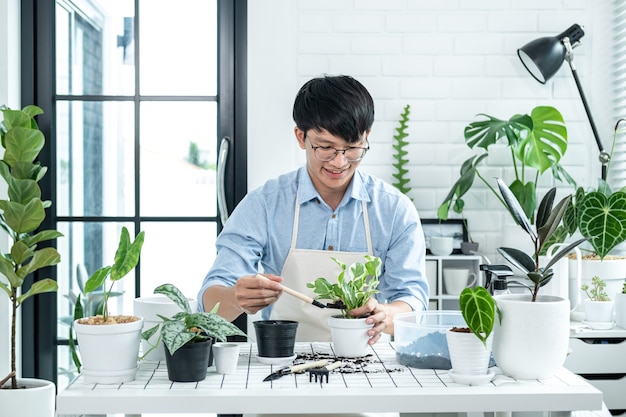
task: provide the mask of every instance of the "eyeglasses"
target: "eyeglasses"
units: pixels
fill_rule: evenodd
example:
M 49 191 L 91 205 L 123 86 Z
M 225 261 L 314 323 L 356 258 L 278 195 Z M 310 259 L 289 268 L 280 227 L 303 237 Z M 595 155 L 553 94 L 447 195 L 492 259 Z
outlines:
M 350 162 L 357 162 L 363 159 L 369 149 L 369 144 L 366 139 L 366 143 L 368 143 L 368 147 L 349 147 L 345 149 L 336 149 L 332 147 L 318 146 L 313 146 L 309 139 L 310 145 L 314 152 L 315 157 L 320 161 L 325 162 L 331 161 L 335 158 L 338 153 L 342 153 L 345 158 Z

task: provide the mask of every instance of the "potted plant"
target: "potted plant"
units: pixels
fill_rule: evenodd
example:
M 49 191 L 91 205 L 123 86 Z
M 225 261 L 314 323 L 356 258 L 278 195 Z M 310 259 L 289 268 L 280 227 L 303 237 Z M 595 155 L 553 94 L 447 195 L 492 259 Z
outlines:
M 45 143 L 45 139 L 35 120 L 35 116 L 44 113 L 38 106 L 27 106 L 20 110 L 13 110 L 4 106 L 0 108 L 3 115 L 3 121 L 0 125 L 0 140 L 5 151 L 0 164 L 0 174 L 6 183 L 8 199 L 0 199 L 0 225 L 12 241 L 9 254 L 0 254 L 0 272 L 7 280 L 0 280 L 0 287 L 7 295 L 11 304 L 10 374 L 0 380 L 0 401 L 4 414 L 14 416 L 54 416 L 55 404 L 55 385 L 51 382 L 39 379 L 18 378 L 16 357 L 17 320 L 18 308 L 29 298 L 38 294 L 57 291 L 57 282 L 48 278 L 39 280 L 33 283 L 28 290 L 22 292 L 21 288 L 27 276 L 37 270 L 59 264 L 61 257 L 54 247 L 41 247 L 41 243 L 53 240 L 63 235 L 55 230 L 38 230 L 45 218 L 45 209 L 51 206 L 51 201 L 41 201 L 41 190 L 38 184 L 48 169 L 36 161 Z
M 508 120 L 502 120 L 486 114 L 477 115 L 486 118 L 470 123 L 464 130 L 465 142 L 470 149 L 474 150 L 475 154 L 462 163 L 460 170 L 460 175 L 439 207 L 437 213 L 439 219 L 444 220 L 448 218 L 450 209 L 462 215 L 465 204 L 463 198 L 472 188 L 477 177 L 506 208 L 506 204 L 497 191 L 481 173 L 480 168 L 489 155 L 489 151 L 494 145 L 502 143 L 509 149 L 511 166 L 514 170 L 515 179 L 509 184 L 509 188 L 520 204 L 528 218 L 533 219 L 537 204 L 537 185 L 542 175 L 549 171 L 556 180 L 564 180 L 573 185 L 577 184 L 559 163 L 567 149 L 567 131 L 562 116 L 558 110 L 549 106 L 537 106 L 528 114 L 515 114 Z M 531 178 L 530 182 L 525 180 Z
M 446 332 L 446 336 L 452 368 L 449 372 L 451 378 L 456 382 L 471 385 L 483 384 L 489 382 L 495 374 L 488 372 L 493 338 L 492 333 L 495 324 L 496 304 L 493 298 L 485 288 L 479 286 L 474 288 L 468 287 L 462 291 L 459 299 L 461 312 L 466 324 L 465 327 L 452 327 Z
M 586 323 L 593 329 L 609 329 L 613 327 L 614 300 L 613 302 L 605 291 L 606 286 L 605 282 L 597 276 L 591 278 L 591 285 L 586 283 L 581 286 L 581 290 L 586 294 L 588 298 L 584 300 L 585 318 Z
M 178 288 L 168 283 L 155 288 L 154 293 L 165 295 L 182 310 L 171 317 L 160 316 L 163 322 L 143 332 L 141 338 L 147 341 L 159 331 L 159 337 L 165 345 L 166 362 L 169 380 L 177 382 L 194 382 L 204 380 L 210 361 L 211 346 L 214 339 L 225 342 L 228 336 L 247 336 L 240 329 L 217 314 L 219 303 L 209 312 L 193 312 L 187 299 Z
M 381 259 L 375 256 L 365 255 L 366 263 L 356 262 L 348 268 L 346 264 L 335 258 L 330 258 L 341 267 L 341 271 L 337 277 L 336 283 L 332 283 L 324 277 L 317 278 L 314 282 L 307 283 L 307 288 L 312 288 L 318 300 L 323 299 L 330 300 L 341 307 L 341 315 L 329 317 L 329 325 L 336 354 L 341 357 L 355 357 L 364 356 L 367 351 L 369 337 L 366 330 L 373 326 L 366 323 L 364 317 L 355 317 L 350 315 L 350 311 L 363 306 L 377 291 L 382 265 Z
M 89 294 L 96 291 L 102 291 L 103 301 L 102 305 L 103 311 L 102 315 L 91 316 L 75 320 L 74 325 L 80 353 L 83 364 L 81 372 L 86 382 L 107 384 L 128 382 L 133 380 L 136 374 L 141 332 L 144 318 L 131 315 L 110 315 L 108 305 L 108 301 L 111 296 L 115 284 L 133 270 L 138 263 L 144 240 L 144 231 L 139 232 L 132 243 L 127 227 L 122 227 L 119 243 L 115 255 L 113 264 L 99 269 L 92 274 L 85 284 L 85 293 Z
M 552 376 L 563 364 L 568 351 L 569 331 L 569 301 L 563 297 L 538 295 L 540 288 L 549 282 L 555 274 L 551 267 L 573 249 L 584 241 L 584 238 L 575 241 L 560 249 L 548 262 L 544 267 L 540 265 L 540 253 L 561 222 L 571 196 L 564 197 L 553 207 L 556 191 L 553 187 L 541 200 L 533 226 L 515 196 L 502 180 L 498 179 L 497 184 L 507 208 L 515 221 L 530 238 L 534 252 L 529 255 L 515 248 L 501 247 L 496 249 L 507 261 L 526 275 L 530 285 L 518 282 L 528 288 L 530 294 L 515 294 L 498 296 L 498 307 L 501 313 L 501 320 L 497 321 L 494 333 L 493 352 L 496 362 L 505 374 L 518 379 L 534 379 Z

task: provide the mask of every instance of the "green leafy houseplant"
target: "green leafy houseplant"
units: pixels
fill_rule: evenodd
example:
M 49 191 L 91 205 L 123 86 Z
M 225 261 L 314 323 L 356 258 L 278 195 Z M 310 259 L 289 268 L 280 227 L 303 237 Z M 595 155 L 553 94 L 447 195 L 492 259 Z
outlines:
M 505 247 L 496 248 L 498 252 L 509 262 L 525 274 L 534 285 L 528 288 L 532 296 L 532 301 L 536 301 L 539 289 L 552 279 L 554 272 L 551 268 L 555 263 L 566 255 L 574 248 L 586 240 L 585 238 L 579 239 L 561 248 L 549 261 L 543 268 L 539 263 L 539 257 L 545 245 L 557 229 L 562 220 L 570 200 L 571 196 L 565 197 L 553 207 L 556 194 L 556 188 L 550 189 L 543 198 L 537 210 L 537 215 L 534 223 L 536 228 L 534 229 L 516 197 L 501 179 L 497 179 L 497 184 L 506 206 L 515 221 L 530 237 L 534 250 L 531 256 L 518 249 Z
M 217 314 L 219 303 L 209 312 L 192 312 L 188 300 L 178 288 L 172 284 L 167 283 L 155 288 L 154 293 L 165 295 L 177 305 L 182 311 L 170 318 L 159 316 L 163 322 L 143 332 L 141 338 L 147 341 L 160 330 L 160 336 L 157 343 L 162 340 L 172 356 L 180 348 L 189 343 L 204 341 L 212 337 L 221 341 L 226 341 L 228 336 L 241 336 L 248 337 L 240 329 Z M 144 356 L 148 353 L 144 351 Z M 153 345 L 152 349 L 157 348 Z
M 478 286 L 473 288 L 467 287 L 461 292 L 459 300 L 461 313 L 467 325 L 467 327 L 485 346 L 494 326 L 497 307 L 493 298 L 487 290 L 483 287 Z M 463 331 L 463 329 L 453 328 L 452 331 Z
M 586 294 L 591 301 L 611 301 L 608 295 L 605 291 L 606 283 L 601 279 L 597 276 L 593 276 L 591 280 L 591 286 L 584 284 L 581 286 L 581 290 Z
M 460 175 L 439 207 L 437 213 L 439 219 L 444 220 L 448 218 L 450 209 L 461 215 L 465 205 L 463 198 L 473 187 L 475 178 L 478 177 L 499 200 L 506 207 L 505 202 L 481 173 L 479 169 L 488 156 L 491 148 L 498 144 L 503 144 L 509 149 L 511 165 L 514 170 L 515 178 L 508 186 L 528 218 L 533 219 L 537 205 L 537 183 L 543 174 L 549 171 L 555 179 L 575 185 L 576 183 L 559 163 L 567 149 L 567 132 L 561 113 L 554 108 L 547 106 L 537 106 L 528 114 L 515 114 L 508 120 L 503 120 L 484 114 L 478 114 L 486 119 L 473 122 L 465 127 L 464 134 L 466 145 L 475 151 L 475 155 L 464 161 L 460 169 Z
M 411 180 L 407 177 L 408 171 L 406 167 L 409 161 L 407 157 L 408 153 L 405 149 L 408 146 L 409 142 L 405 140 L 408 136 L 407 132 L 410 110 L 410 105 L 407 104 L 400 115 L 399 126 L 395 129 L 397 133 L 393 137 L 394 141 L 392 146 L 395 152 L 392 156 L 396 162 L 391 165 L 395 168 L 396 172 L 391 175 L 396 179 L 391 184 L 404 194 L 408 194 L 412 189 L 407 185 Z
M 0 199 L 0 226 L 9 236 L 12 242 L 9 254 L 0 254 L 0 272 L 8 281 L 0 281 L 0 288 L 8 295 L 11 305 L 10 374 L 0 381 L 0 388 L 11 378 L 10 388 L 18 388 L 16 373 L 16 328 L 17 310 L 25 300 L 37 294 L 56 291 L 58 287 L 56 282 L 49 278 L 43 279 L 33 283 L 27 291 L 20 294 L 20 289 L 29 274 L 42 268 L 57 265 L 62 258 L 54 247 L 37 247 L 40 243 L 53 240 L 63 235 L 59 231 L 53 230 L 36 231 L 45 219 L 45 209 L 51 206 L 51 201 L 41 201 L 41 190 L 38 183 L 47 172 L 47 168 L 36 161 L 45 143 L 45 139 L 34 118 L 44 112 L 37 106 L 27 106 L 21 110 L 12 110 L 4 106 L 0 109 L 3 114 L 3 121 L 0 125 L 0 139 L 5 152 L 0 164 L 0 174 L 7 184 L 8 199 Z
M 139 232 L 135 238 L 134 242 L 131 242 L 128 228 L 122 227 L 119 243 L 115 255 L 113 264 L 109 266 L 105 266 L 99 269 L 92 274 L 85 284 L 84 294 L 89 294 L 97 291 L 103 289 L 102 315 L 81 319 L 79 322 L 86 324 L 114 324 L 119 322 L 120 318 L 113 317 L 109 314 L 108 307 L 108 300 L 111 296 L 115 283 L 123 278 L 137 266 L 142 247 L 144 242 L 145 232 Z M 75 316 L 83 317 L 82 313 L 83 309 L 80 299 L 76 304 L 75 309 Z M 107 277 L 110 281 L 107 288 Z
M 332 284 L 324 277 L 317 278 L 314 282 L 307 283 L 307 288 L 312 288 L 315 294 L 317 294 L 316 299 L 327 299 L 340 306 L 343 318 L 357 318 L 350 315 L 349 311 L 365 305 L 371 296 L 379 292 L 377 289 L 379 282 L 378 277 L 380 276 L 382 265 L 381 259 L 375 256 L 365 255 L 365 263 L 357 262 L 353 264 L 348 268 L 346 264 L 335 258 L 330 258 L 341 267 L 341 271 L 338 276 L 336 284 Z
M 582 236 L 586 238 L 597 256 L 602 260 L 618 245 L 626 241 L 626 186 L 613 192 L 605 180 L 599 179 L 597 189 L 585 191 L 582 187 L 578 188 L 565 215 L 563 227 L 571 237 L 578 230 Z M 620 127 L 626 120 L 621 118 L 615 125 L 613 141 L 610 153 L 612 156 L 618 134 L 624 133 L 626 129 Z M 607 170 L 607 177 L 610 171 L 610 161 Z

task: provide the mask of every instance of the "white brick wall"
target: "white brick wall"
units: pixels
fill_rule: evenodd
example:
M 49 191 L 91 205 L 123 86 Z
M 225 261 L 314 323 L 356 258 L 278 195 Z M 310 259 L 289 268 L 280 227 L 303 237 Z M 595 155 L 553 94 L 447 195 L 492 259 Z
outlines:
M 362 168 L 389 181 L 392 173 L 391 142 L 400 112 L 406 103 L 411 105 L 409 147 L 411 194 L 422 218 L 435 218 L 437 208 L 456 178 L 461 162 L 473 154 L 463 141 L 463 128 L 481 111 L 501 118 L 530 111 L 535 105 L 552 105 L 563 113 L 568 129 L 570 147 L 563 163 L 582 185 L 594 185 L 600 170 L 590 128 L 567 64 L 547 85 L 540 85 L 526 72 L 516 55 L 516 49 L 534 38 L 560 33 L 574 23 L 583 25 L 586 33 L 581 47 L 575 49 L 575 62 L 602 137 L 609 144 L 614 116 L 607 113 L 607 93 L 610 89 L 610 71 L 606 63 L 610 53 L 610 1 L 573 0 L 503 1 L 499 0 L 250 0 L 249 7 L 249 186 L 254 189 L 267 179 L 300 166 L 304 160 L 292 134 L 291 106 L 296 92 L 306 80 L 324 73 L 351 75 L 363 82 L 373 95 L 376 105 L 376 120 L 371 138 L 372 150 L 362 164 Z M 466 212 L 473 237 L 492 260 L 499 260 L 494 249 L 503 244 L 515 244 L 519 234 L 502 233 L 507 228 L 516 230 L 501 206 L 486 187 L 482 186 L 466 195 Z M 494 152 L 484 173 L 488 177 L 501 176 L 511 179 L 507 152 Z M 542 187 L 551 187 L 550 181 L 542 181 Z

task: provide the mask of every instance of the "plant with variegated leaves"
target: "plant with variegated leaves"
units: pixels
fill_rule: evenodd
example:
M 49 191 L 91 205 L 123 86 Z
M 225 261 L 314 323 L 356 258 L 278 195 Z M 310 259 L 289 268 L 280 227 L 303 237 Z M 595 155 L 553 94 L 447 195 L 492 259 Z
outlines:
M 485 346 L 494 326 L 497 308 L 496 303 L 488 291 L 482 287 L 478 286 L 474 288 L 468 287 L 461 292 L 459 300 L 461 313 L 468 327 Z
M 154 293 L 165 295 L 182 310 L 170 318 L 159 315 L 163 322 L 143 332 L 141 338 L 150 343 L 150 338 L 160 330 L 159 339 L 144 355 L 145 356 L 163 341 L 171 356 L 180 348 L 186 344 L 200 342 L 212 338 L 222 341 L 226 341 L 228 336 L 239 336 L 248 337 L 238 327 L 217 314 L 219 303 L 209 312 L 192 312 L 189 301 L 178 288 L 172 284 L 167 283 L 155 288 Z

